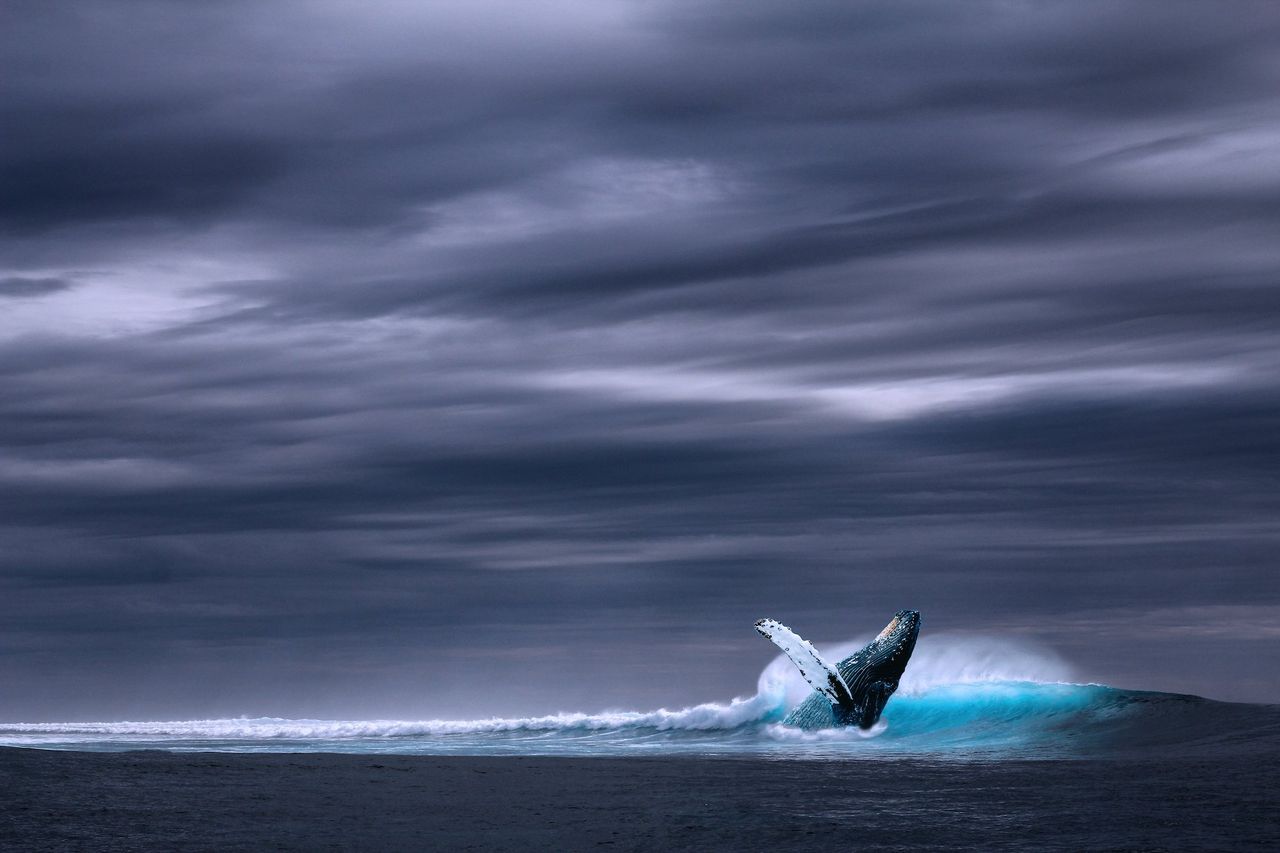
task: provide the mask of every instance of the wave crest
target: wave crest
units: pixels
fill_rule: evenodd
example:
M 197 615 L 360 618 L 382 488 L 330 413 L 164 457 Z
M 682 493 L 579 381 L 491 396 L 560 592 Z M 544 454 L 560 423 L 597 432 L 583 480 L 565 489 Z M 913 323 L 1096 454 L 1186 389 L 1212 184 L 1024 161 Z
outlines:
M 934 637 L 918 647 L 899 692 L 887 706 L 880 724 L 866 732 L 854 728 L 804 731 L 781 725 L 787 711 L 810 691 L 782 656 L 764 668 L 757 694 L 725 703 L 705 703 L 677 710 L 613 711 L 467 720 L 394 720 L 340 721 L 307 719 L 247 718 L 170 721 L 67 723 L 0 723 L 0 744 L 103 750 L 149 748 L 235 752 L 312 751 L 370 753 L 618 755 L 679 753 L 698 754 L 765 753 L 781 757 L 810 755 L 845 758 L 898 754 L 990 754 L 1047 755 L 1179 745 L 1185 752 L 1204 742 L 1219 750 L 1228 742 L 1255 746 L 1258 732 L 1265 740 L 1280 731 L 1280 707 L 1227 705 L 1193 697 L 1066 683 L 1071 670 L 1052 653 L 1024 643 L 966 635 L 958 638 Z M 828 656 L 847 654 L 861 644 L 854 642 L 827 648 Z
M 383 720 L 361 721 L 337 721 L 272 718 L 242 718 L 152 722 L 138 721 L 75 723 L 26 723 L 0 724 L 0 735 L 111 736 L 243 740 L 267 739 L 326 740 L 350 738 L 418 737 L 515 732 L 598 731 L 638 729 L 704 731 L 731 729 L 779 718 L 785 711 L 778 693 L 733 699 L 729 704 L 706 703 L 678 710 L 632 711 L 608 711 L 594 714 L 564 713 L 536 717 L 409 721 Z
M 1067 683 L 1073 680 L 1073 668 L 1052 650 L 1031 642 L 978 634 L 939 634 L 921 635 L 900 684 L 898 696 L 922 695 L 939 686 L 993 682 Z M 757 692 L 761 694 L 782 692 L 788 707 L 793 707 L 805 699 L 812 690 L 785 656 L 779 654 L 763 670 L 758 680 Z M 834 663 L 852 654 L 872 639 L 868 637 L 823 646 L 819 649 L 827 660 Z
M 779 654 L 759 676 L 756 694 L 726 703 L 705 703 L 676 710 L 571 712 L 542 716 L 464 720 L 390 720 L 346 721 L 275 718 L 271 717 L 165 721 L 0 724 L 0 738 L 43 736 L 52 740 L 86 742 L 102 738 L 252 741 L 273 740 L 317 741 L 511 734 L 629 732 L 648 730 L 663 732 L 716 732 L 776 724 L 811 691 L 789 660 Z M 1038 682 L 1067 680 L 1071 671 L 1054 653 L 1035 646 L 992 637 L 942 634 L 921 638 L 899 690 L 899 697 L 924 696 L 939 686 L 983 682 Z M 864 639 L 826 646 L 822 652 L 831 660 L 840 660 L 866 643 Z M 796 737 L 780 726 L 771 725 L 770 736 L 779 739 Z

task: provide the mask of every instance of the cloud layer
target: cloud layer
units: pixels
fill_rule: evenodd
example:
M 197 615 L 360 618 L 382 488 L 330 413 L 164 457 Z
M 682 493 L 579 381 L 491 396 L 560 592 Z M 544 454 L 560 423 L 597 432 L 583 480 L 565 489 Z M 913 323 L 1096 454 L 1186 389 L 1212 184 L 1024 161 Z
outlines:
M 755 617 L 778 616 L 819 642 L 862 634 L 904 605 L 923 610 L 927 629 L 1010 631 L 1051 643 L 1092 679 L 1276 702 L 1280 431 L 1280 100 L 1280 16 L 1271 2 L 1234 4 L 1232 15 L 1196 2 L 807 4 L 561 3 L 190 4 L 98 1 L 18 4 L 3 30 L 0 175 L 0 674 L 19 689 L 0 699 L 0 716 L 500 713 L 699 700 L 750 689 L 769 652 L 748 628 Z

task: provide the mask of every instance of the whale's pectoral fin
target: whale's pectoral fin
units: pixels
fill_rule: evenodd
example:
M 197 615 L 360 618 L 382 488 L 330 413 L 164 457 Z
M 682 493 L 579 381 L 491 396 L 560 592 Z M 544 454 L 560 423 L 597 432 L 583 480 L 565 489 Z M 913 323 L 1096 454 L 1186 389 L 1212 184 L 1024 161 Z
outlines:
M 851 711 L 854 707 L 851 692 L 836 668 L 825 661 L 812 645 L 776 620 L 762 619 L 755 624 L 756 630 L 779 647 L 797 667 L 804 678 L 814 689 L 828 698 L 834 706 Z

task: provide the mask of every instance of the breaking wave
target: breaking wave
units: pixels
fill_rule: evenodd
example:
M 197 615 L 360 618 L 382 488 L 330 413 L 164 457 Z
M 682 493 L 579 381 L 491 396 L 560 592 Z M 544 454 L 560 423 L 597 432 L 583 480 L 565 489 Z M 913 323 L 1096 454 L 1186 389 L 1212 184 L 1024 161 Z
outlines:
M 205 751 L 612 755 L 649 754 L 737 754 L 853 758 L 908 754 L 954 757 L 997 754 L 1053 757 L 1142 748 L 1194 750 L 1198 745 L 1254 744 L 1256 734 L 1280 742 L 1280 707 L 1225 704 L 1197 697 L 1124 690 L 1101 685 L 1072 683 L 1070 667 L 1047 649 L 988 637 L 932 635 L 920 641 L 897 694 L 890 701 L 879 724 L 870 730 L 842 729 L 803 732 L 781 724 L 788 710 L 806 697 L 810 689 L 780 655 L 762 671 L 755 696 L 673 710 L 566 713 L 534 717 L 463 720 L 387 720 L 343 721 L 267 718 L 242 718 L 152 722 L 0 723 L 0 745 L 107 750 L 150 748 Z M 839 659 L 864 644 L 857 640 L 823 649 L 830 658 Z
M 732 729 L 786 714 L 777 697 L 756 696 L 737 699 L 727 704 L 708 703 L 674 711 L 663 709 L 645 712 L 625 711 L 595 713 L 564 713 L 533 717 L 411 721 L 388 720 L 342 721 L 270 718 L 247 718 L 146 722 L 38 723 L 0 724 L 0 742 L 19 734 L 236 739 L 271 739 L 304 740 L 354 738 L 396 738 L 505 733 L 537 733 L 574 730 L 587 732 L 632 729 L 708 731 Z

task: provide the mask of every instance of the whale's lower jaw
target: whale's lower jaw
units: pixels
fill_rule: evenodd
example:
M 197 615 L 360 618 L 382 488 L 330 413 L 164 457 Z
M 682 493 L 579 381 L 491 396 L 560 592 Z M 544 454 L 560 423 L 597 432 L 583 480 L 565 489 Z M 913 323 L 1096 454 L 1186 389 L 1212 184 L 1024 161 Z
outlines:
M 819 694 L 813 693 L 785 717 L 782 724 L 805 730 L 848 727 L 856 723 Z

